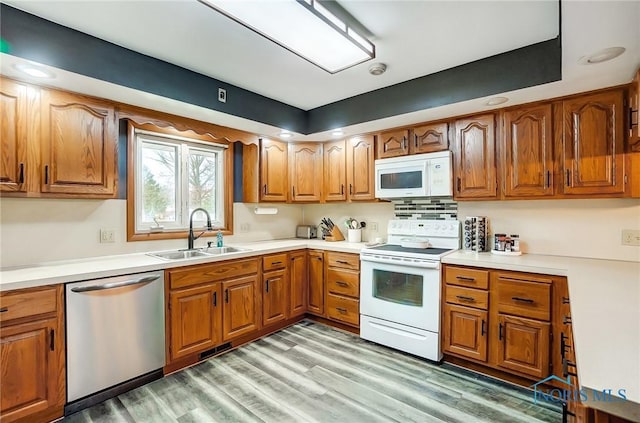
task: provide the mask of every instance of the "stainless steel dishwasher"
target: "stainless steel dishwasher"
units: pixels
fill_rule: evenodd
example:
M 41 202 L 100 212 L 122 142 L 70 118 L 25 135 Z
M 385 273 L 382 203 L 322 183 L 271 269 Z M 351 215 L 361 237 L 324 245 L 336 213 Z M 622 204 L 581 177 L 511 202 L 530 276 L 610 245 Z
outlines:
M 162 271 L 148 272 L 66 284 L 67 371 L 67 405 L 64 414 L 69 414 L 152 380 L 162 377 L 162 368 L 165 364 L 164 276 Z

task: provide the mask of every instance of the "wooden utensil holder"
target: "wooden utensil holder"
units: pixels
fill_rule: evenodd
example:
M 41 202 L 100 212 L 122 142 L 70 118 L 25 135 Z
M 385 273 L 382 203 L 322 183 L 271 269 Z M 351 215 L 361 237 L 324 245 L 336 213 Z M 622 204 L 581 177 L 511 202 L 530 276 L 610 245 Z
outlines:
M 344 236 L 338 228 L 337 226 L 334 226 L 332 230 L 331 231 L 331 235 L 325 237 L 325 241 L 332 242 L 345 240 Z

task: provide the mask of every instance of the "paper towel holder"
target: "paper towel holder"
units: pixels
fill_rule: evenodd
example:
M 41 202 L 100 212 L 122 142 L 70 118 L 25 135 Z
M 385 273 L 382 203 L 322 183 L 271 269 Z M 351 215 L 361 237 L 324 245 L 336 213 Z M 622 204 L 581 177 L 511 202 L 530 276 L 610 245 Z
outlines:
M 278 213 L 278 209 L 274 207 L 270 208 L 266 207 L 255 207 L 254 212 L 255 214 L 260 215 L 271 215 L 276 214 Z

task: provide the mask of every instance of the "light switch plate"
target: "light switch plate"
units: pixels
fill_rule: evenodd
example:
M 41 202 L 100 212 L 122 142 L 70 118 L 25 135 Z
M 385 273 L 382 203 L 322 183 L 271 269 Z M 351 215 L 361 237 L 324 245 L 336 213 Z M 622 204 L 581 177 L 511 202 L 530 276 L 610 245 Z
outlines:
M 115 241 L 115 230 L 111 229 L 101 229 L 100 232 L 100 243 L 114 243 Z

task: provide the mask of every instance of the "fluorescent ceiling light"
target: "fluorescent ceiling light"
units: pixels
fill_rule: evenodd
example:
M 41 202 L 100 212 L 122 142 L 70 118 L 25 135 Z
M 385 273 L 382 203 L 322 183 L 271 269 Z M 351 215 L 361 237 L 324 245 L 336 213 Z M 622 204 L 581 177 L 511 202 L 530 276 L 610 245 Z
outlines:
M 315 0 L 244 1 L 232 0 L 199 0 L 199 1 L 285 48 L 330 73 L 335 73 L 371 59 L 375 57 L 375 46 L 365 38 Z

